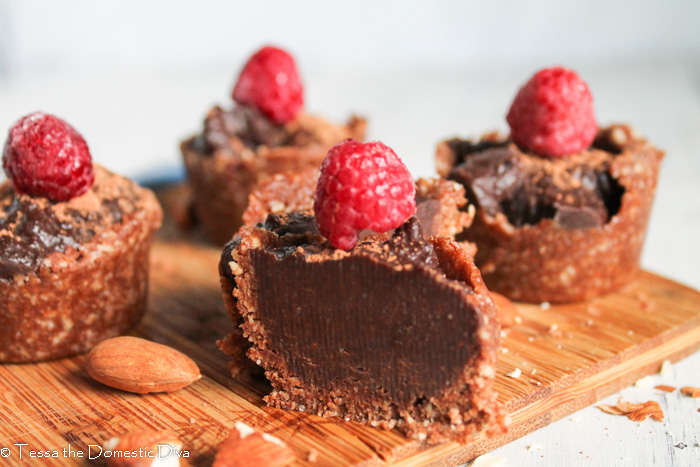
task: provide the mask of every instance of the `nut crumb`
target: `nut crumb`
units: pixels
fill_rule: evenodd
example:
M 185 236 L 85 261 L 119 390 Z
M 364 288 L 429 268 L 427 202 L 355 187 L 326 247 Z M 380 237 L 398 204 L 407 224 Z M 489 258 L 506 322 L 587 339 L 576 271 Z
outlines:
M 652 387 L 653 383 L 653 378 L 650 376 L 644 376 L 636 381 L 633 386 L 640 387 Z
M 514 370 L 506 374 L 506 376 L 517 379 L 518 378 L 520 377 L 522 373 L 520 369 L 519 368 L 515 368 Z
M 655 389 L 660 390 L 666 392 L 672 392 L 676 390 L 676 388 L 672 386 L 666 385 L 659 385 L 655 386 Z
M 556 324 L 551 324 L 548 330 L 549 334 L 556 338 L 560 338 L 563 337 L 563 332 L 558 328 L 560 327 Z
M 596 406 L 602 411 L 614 415 L 624 415 L 633 421 L 641 421 L 646 420 L 649 416 L 658 421 L 663 421 L 664 415 L 660 405 L 655 401 L 649 401 L 642 403 L 636 404 L 625 401 L 621 398 L 619 398 L 617 403 L 615 406 L 605 405 Z
M 672 363 L 668 360 L 663 360 L 662 364 L 658 373 L 662 376 L 669 376 L 672 370 Z
M 527 450 L 530 451 L 539 451 L 543 450 L 543 446 L 542 445 L 537 443 L 533 443 L 532 445 L 528 446 Z
M 310 449 L 307 454 L 305 459 L 309 462 L 313 463 L 317 462 L 318 458 L 318 451 L 315 449 Z

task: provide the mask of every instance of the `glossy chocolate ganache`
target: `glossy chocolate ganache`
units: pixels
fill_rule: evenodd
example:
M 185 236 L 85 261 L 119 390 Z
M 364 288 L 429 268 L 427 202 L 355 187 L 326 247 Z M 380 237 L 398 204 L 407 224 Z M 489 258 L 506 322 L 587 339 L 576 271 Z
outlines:
M 144 190 L 128 180 L 111 172 L 95 164 L 95 183 L 86 193 L 67 202 L 57 202 L 41 197 L 17 193 L 10 183 L 6 182 L 0 186 L 0 280 L 7 280 L 18 274 L 24 274 L 37 271 L 46 257 L 55 252 L 64 253 L 69 247 L 79 251 L 82 245 L 116 224 L 121 224 L 126 216 L 143 208 L 142 194 Z
M 485 138 L 478 142 L 455 139 L 446 142 L 457 159 L 447 177 L 464 185 L 467 191 L 467 198 L 492 218 L 501 212 L 513 227 L 536 224 L 543 219 L 553 219 L 557 225 L 565 229 L 582 229 L 600 227 L 609 221 L 619 210 L 624 189 L 611 174 L 612 162 L 621 150 L 612 143 L 609 132 L 601 132 L 590 150 L 564 158 L 546 158 L 524 152 L 509 140 L 498 140 L 495 135 L 492 139 Z

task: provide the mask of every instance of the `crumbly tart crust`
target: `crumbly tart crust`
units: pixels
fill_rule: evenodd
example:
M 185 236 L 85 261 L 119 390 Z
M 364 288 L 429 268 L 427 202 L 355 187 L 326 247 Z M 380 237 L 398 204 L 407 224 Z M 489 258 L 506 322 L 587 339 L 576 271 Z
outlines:
M 9 213 L 8 206 L 18 201 L 38 209 L 45 209 L 51 223 L 60 220 L 61 234 L 51 238 L 45 231 L 41 239 L 54 239 L 41 245 L 39 261 L 23 264 L 17 261 L 4 263 L 3 270 L 25 269 L 0 278 L 0 362 L 31 362 L 60 358 L 84 352 L 100 341 L 123 333 L 139 322 L 146 309 L 150 239 L 161 223 L 162 211 L 153 193 L 96 165 L 94 185 L 85 195 L 63 203 L 51 203 L 42 198 L 32 199 L 26 195 L 16 195 L 9 185 L 0 186 L 1 221 Z M 6 224 L 0 235 L 15 248 L 30 252 L 34 243 L 25 244 L 21 238 L 14 238 L 21 222 Z M 25 211 L 13 214 L 20 219 L 30 219 Z
M 591 149 L 564 159 L 546 159 L 521 152 L 514 144 L 493 134 L 487 135 L 476 143 L 456 139 L 440 143 L 437 152 L 437 164 L 440 175 L 464 183 L 467 188 L 468 197 L 477 207 L 474 224 L 458 238 L 476 243 L 479 248 L 475 258 L 488 287 L 517 301 L 532 302 L 569 302 L 585 300 L 613 291 L 630 281 L 637 270 L 656 187 L 659 168 L 664 154 L 626 125 L 613 125 L 600 131 Z M 511 189 L 503 187 L 519 177 L 501 173 L 492 183 L 485 179 L 475 181 L 473 174 L 480 168 L 475 163 L 487 163 L 489 157 L 500 157 L 508 154 L 508 167 L 496 167 L 492 170 L 509 170 L 516 165 L 544 188 L 540 194 L 529 198 L 523 216 L 535 217 L 536 221 L 513 221 L 502 211 L 507 207 L 511 212 L 519 210 L 488 194 L 488 190 L 500 190 L 501 195 Z M 544 198 L 549 205 L 539 206 Z
M 252 345 L 247 352 L 249 359 L 262 367 L 274 390 L 265 399 L 270 406 L 359 422 L 386 429 L 397 428 L 410 438 L 431 442 L 468 441 L 478 431 L 499 432 L 504 429 L 504 416 L 492 388 L 500 330 L 493 302 L 472 260 L 456 242 L 443 236 L 424 238 L 414 217 L 387 239 L 366 239 L 349 252 L 332 249 L 313 227 L 313 217 L 296 214 L 269 217 L 263 227 L 241 227 L 240 238 L 226 246 L 221 263 L 223 294 L 230 314 Z M 223 351 L 229 350 L 228 340 L 221 343 Z
M 473 206 L 467 204 L 464 187 L 459 183 L 439 178 L 421 178 L 416 181 L 416 215 L 426 236 L 439 235 L 453 238 L 471 225 L 475 210 Z M 318 168 L 311 167 L 303 170 L 277 174 L 260 183 L 250 195 L 248 207 L 243 216 L 244 224 L 249 226 L 264 222 L 268 214 L 279 214 L 312 210 L 317 183 L 320 172 Z M 472 246 L 467 246 L 467 252 L 472 255 L 477 250 Z
M 335 125 L 319 117 L 303 113 L 284 125 L 274 125 L 257 111 L 249 107 L 237 105 L 230 112 L 215 106 L 207 115 L 203 132 L 182 142 L 181 147 L 189 182 L 192 188 L 194 212 L 208 238 L 219 245 L 229 241 L 242 223 L 242 216 L 248 204 L 248 197 L 258 183 L 277 173 L 304 169 L 308 167 L 319 167 L 330 147 L 347 138 L 363 140 L 365 135 L 366 121 L 353 115 L 345 125 Z

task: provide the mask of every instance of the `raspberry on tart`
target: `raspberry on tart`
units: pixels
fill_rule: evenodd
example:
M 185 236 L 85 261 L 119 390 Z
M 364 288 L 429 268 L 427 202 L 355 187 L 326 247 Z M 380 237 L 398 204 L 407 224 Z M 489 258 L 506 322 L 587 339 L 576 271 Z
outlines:
M 408 170 L 392 149 L 380 142 L 359 143 L 353 140 L 347 140 L 332 147 L 322 165 L 315 196 L 314 209 L 320 233 L 325 236 L 334 247 L 346 250 L 352 249 L 358 241 L 360 230 L 370 230 L 377 233 L 383 233 L 398 227 L 416 211 L 414 182 Z
M 293 119 L 301 110 L 303 106 L 303 89 L 293 57 L 287 52 L 278 48 L 267 46 L 261 49 L 252 56 L 246 64 L 240 74 L 232 93 L 233 100 L 239 104 L 253 106 L 275 123 L 283 124 Z
M 539 71 L 518 93 L 508 114 L 512 135 L 508 139 L 492 133 L 475 142 L 456 138 L 440 143 L 437 152 L 438 174 L 464 185 L 469 201 L 477 207 L 474 225 L 457 238 L 477 243 L 478 249 L 475 259 L 489 288 L 514 300 L 532 302 L 568 302 L 584 300 L 615 290 L 631 280 L 637 270 L 663 153 L 627 126 L 618 124 L 603 128 L 596 127 L 590 93 L 586 84 L 572 71 L 560 67 Z
M 227 309 L 236 326 L 231 335 L 219 343 L 223 351 L 238 357 L 241 351 L 240 340 L 248 339 L 247 357 L 263 369 L 274 390 L 264 400 L 271 406 L 360 422 L 387 429 L 396 427 L 411 438 L 436 442 L 451 440 L 468 441 L 482 428 L 494 433 L 504 430 L 504 416 L 492 388 L 500 331 L 495 306 L 470 257 L 454 240 L 438 235 L 428 238 L 415 216 L 415 186 L 406 168 L 389 148 L 378 142 L 363 144 L 348 140 L 331 149 L 322 167 L 316 194 L 315 218 L 312 211 L 270 214 L 262 225 L 241 227 L 238 235 L 224 247 L 220 263 L 221 284 Z M 369 228 L 390 233 L 359 236 L 357 231 Z M 234 376 L 241 368 L 240 362 L 234 363 Z
M 242 216 L 247 206 L 249 195 L 258 183 L 278 173 L 320 166 L 329 148 L 349 137 L 360 141 L 364 138 L 366 123 L 364 119 L 353 116 L 342 126 L 305 112 L 303 106 L 303 89 L 294 60 L 286 51 L 273 47 L 264 47 L 252 56 L 241 72 L 232 94 L 234 106 L 226 110 L 218 106 L 210 110 L 205 119 L 202 132 L 184 141 L 181 147 L 192 195 L 193 211 L 210 240 L 222 244 L 229 240 L 242 224 Z
M 99 341 L 127 331 L 141 319 L 146 307 L 150 239 L 160 225 L 162 213 L 153 193 L 93 163 L 84 138 L 62 119 L 43 113 L 34 113 L 23 118 L 10 130 L 3 155 L 3 164 L 9 180 L 0 186 L 0 324 L 0 362 L 32 362 L 58 358 L 84 352 Z
M 588 149 L 597 134 L 597 126 L 593 106 L 593 99 L 587 85 L 574 71 L 561 67 L 554 67 L 539 71 L 519 90 L 507 115 L 506 119 L 511 129 L 511 140 L 524 149 L 548 157 L 562 157 Z
M 21 118 L 10 130 L 3 153 L 3 167 L 18 193 L 24 193 L 48 198 L 55 201 L 65 201 L 84 193 L 92 186 L 94 179 L 91 156 L 87 144 L 81 135 L 66 122 L 52 115 L 37 112 Z
M 426 237 L 441 235 L 452 239 L 470 225 L 473 219 L 474 207 L 467 204 L 464 187 L 455 182 L 439 178 L 421 178 L 415 181 L 415 216 L 420 223 Z M 308 168 L 301 171 L 291 171 L 278 174 L 260 183 L 249 197 L 249 205 L 244 214 L 243 219 L 245 224 L 251 226 L 264 222 L 268 214 L 280 214 L 301 211 L 313 210 L 314 201 L 320 170 L 316 168 Z M 475 250 L 473 245 L 465 245 L 472 257 Z

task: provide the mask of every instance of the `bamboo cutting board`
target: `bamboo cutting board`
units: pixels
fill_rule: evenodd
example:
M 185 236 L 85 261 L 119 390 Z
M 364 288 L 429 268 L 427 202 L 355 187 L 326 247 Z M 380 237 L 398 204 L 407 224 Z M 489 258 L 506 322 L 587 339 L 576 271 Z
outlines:
M 651 273 L 640 272 L 634 283 L 619 292 L 585 303 L 548 307 L 518 305 L 524 322 L 504 332 L 495 386 L 512 419 L 508 434 L 489 439 L 481 437 L 465 447 L 454 443 L 429 446 L 403 438 L 399 433 L 265 407 L 261 397 L 270 389 L 264 380 L 247 375 L 235 380 L 228 374 L 227 359 L 214 344 L 232 325 L 224 311 L 218 283 L 217 265 L 220 251 L 191 235 L 180 234 L 168 219 L 152 250 L 150 312 L 133 334 L 172 346 L 194 358 L 205 377 L 188 387 L 171 394 L 136 395 L 108 388 L 91 380 L 83 370 L 84 356 L 45 363 L 22 365 L 0 365 L 0 448 L 11 448 L 10 457 L 0 459 L 2 465 L 27 465 L 27 450 L 63 450 L 68 447 L 87 453 L 89 445 L 99 445 L 113 436 L 139 429 L 175 429 L 184 441 L 191 465 L 210 466 L 219 444 L 236 421 L 242 421 L 283 439 L 297 452 L 299 466 L 458 465 L 610 395 L 645 375 L 656 372 L 664 359 L 676 361 L 700 348 L 700 293 Z M 84 460 L 63 457 L 50 460 L 33 460 L 38 465 L 86 465 Z M 17 443 L 25 444 L 23 460 L 19 460 Z M 522 371 L 519 379 L 505 376 L 517 368 Z M 306 460 L 311 451 L 318 453 L 316 463 Z

